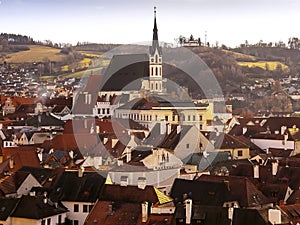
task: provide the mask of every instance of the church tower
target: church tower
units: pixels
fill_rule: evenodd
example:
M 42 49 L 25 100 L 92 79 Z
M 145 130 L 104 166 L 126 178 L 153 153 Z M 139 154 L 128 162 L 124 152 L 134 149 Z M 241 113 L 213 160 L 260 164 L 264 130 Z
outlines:
M 150 93 L 162 93 L 163 89 L 162 84 L 162 50 L 160 46 L 159 47 L 158 36 L 158 32 L 156 20 L 156 7 L 154 7 L 154 22 L 153 35 L 152 46 L 149 47 L 149 76 L 149 83 Z

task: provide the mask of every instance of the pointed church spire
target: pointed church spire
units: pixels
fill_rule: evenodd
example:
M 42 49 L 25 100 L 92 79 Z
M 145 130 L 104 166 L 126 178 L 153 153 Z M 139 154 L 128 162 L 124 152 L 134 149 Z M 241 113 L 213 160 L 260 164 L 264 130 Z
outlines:
M 152 46 L 150 48 L 150 54 L 153 55 L 156 50 L 156 48 L 161 56 L 161 48 L 159 47 L 158 36 L 158 32 L 156 18 L 156 7 L 154 7 L 154 22 L 153 35 Z
M 156 20 L 156 7 L 154 7 L 154 21 L 153 36 L 153 41 L 158 41 L 158 32 Z

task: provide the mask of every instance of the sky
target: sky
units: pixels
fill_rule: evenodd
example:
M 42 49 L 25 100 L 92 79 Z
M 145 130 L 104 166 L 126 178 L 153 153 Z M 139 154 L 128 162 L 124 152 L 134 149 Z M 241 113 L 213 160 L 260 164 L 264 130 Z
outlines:
M 153 25 L 153 7 L 157 6 L 157 18 L 159 41 L 174 43 L 174 39 L 182 35 L 188 37 L 192 34 L 196 38 L 200 37 L 204 42 L 206 32 L 208 43 L 215 45 L 217 41 L 219 45 L 224 44 L 231 47 L 235 47 L 247 40 L 251 45 L 262 40 L 266 42 L 276 42 L 280 41 L 287 42 L 289 37 L 300 37 L 300 28 L 297 24 L 300 20 L 300 0 L 294 0 L 49 0 L 0 0 L 0 32 L 27 35 L 36 40 L 50 40 L 55 42 L 76 44 L 78 42 L 109 43 L 130 44 L 151 41 Z

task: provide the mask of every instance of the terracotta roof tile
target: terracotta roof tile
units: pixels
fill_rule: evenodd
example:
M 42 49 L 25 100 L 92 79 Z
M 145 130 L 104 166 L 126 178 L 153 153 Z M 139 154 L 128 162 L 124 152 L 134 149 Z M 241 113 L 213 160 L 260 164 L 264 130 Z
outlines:
M 258 206 L 264 204 L 270 203 L 270 200 L 259 191 L 255 186 L 247 177 L 223 176 L 215 176 L 203 175 L 198 178 L 198 180 L 203 181 L 220 182 L 224 182 L 228 185 L 228 189 L 229 191 L 227 197 L 227 199 L 232 201 L 236 199 L 239 203 L 241 207 L 251 207 Z
M 141 205 L 136 203 L 131 203 L 104 201 L 100 201 L 96 203 L 96 204 L 93 208 L 90 214 L 87 218 L 85 222 L 85 225 L 105 225 L 124 224 L 129 225 L 134 224 L 138 224 L 138 222 L 141 212 Z
M 25 166 L 38 167 L 36 168 L 40 167 L 40 163 L 37 154 L 37 147 L 35 146 L 19 146 L 17 147 L 10 147 L 2 148 L 3 153 L 4 157 L 4 160 L 12 158 L 12 159 L 14 162 L 14 166 L 13 171 L 16 171 L 22 167 Z
M 105 185 L 104 189 L 100 196 L 100 200 L 111 201 L 115 201 L 137 203 L 141 203 L 145 201 L 155 204 L 155 203 L 159 202 L 159 199 L 157 194 L 153 186 L 146 186 L 145 189 L 141 189 L 136 186 L 130 186 L 110 185 Z

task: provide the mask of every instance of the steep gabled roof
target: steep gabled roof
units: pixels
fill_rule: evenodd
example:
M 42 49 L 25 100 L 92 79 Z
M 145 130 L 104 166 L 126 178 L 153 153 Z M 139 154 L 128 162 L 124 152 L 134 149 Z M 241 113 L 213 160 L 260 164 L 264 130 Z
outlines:
M 14 166 L 13 171 L 16 171 L 22 167 L 25 166 L 37 167 L 37 168 L 41 167 L 40 164 L 39 159 L 37 155 L 37 147 L 35 146 L 20 146 L 16 147 L 8 147 L 2 148 L 4 159 L 6 160 L 12 159 L 14 163 Z
M 216 149 L 224 149 L 243 148 L 249 148 L 249 145 L 244 142 L 240 140 L 234 136 L 224 133 L 213 132 L 207 131 L 201 131 L 206 138 L 212 142 L 214 142 L 214 145 Z
M 35 178 L 40 184 L 44 184 L 50 177 L 53 177 L 53 171 L 52 169 L 42 168 L 38 168 L 26 166 L 24 166 L 18 171 L 21 171 L 32 174 Z
M 97 134 L 60 134 L 56 136 L 55 136 L 52 141 L 52 147 L 57 150 L 61 150 L 68 151 L 77 149 L 84 150 L 89 150 L 95 147 L 100 141 L 100 140 Z
M 287 219 L 288 219 L 290 223 L 288 224 L 296 224 L 300 222 L 300 204 L 294 204 L 292 205 L 281 205 L 280 204 L 279 209 L 284 212 L 282 214 L 288 217 Z
M 295 189 L 287 200 L 287 204 L 295 204 L 299 203 L 300 199 L 300 189 L 296 189 L 296 191 Z
M 224 207 L 208 206 L 201 205 L 195 204 L 193 202 L 192 211 L 192 215 L 191 220 L 192 218 L 192 223 L 190 224 L 196 224 L 196 220 L 201 222 L 201 224 L 210 225 L 229 225 L 232 223 L 231 222 L 228 218 L 228 209 Z M 185 208 L 184 204 L 177 204 L 176 208 L 175 217 L 177 220 L 180 219 L 184 219 L 185 222 L 186 215 Z
M 184 162 L 188 162 L 186 163 L 192 165 L 197 165 L 198 170 L 201 171 L 205 170 L 212 166 L 212 167 L 217 163 L 225 161 L 227 161 L 231 155 L 230 154 L 229 152 L 210 152 L 208 153 L 193 153 L 186 158 L 187 159 L 183 159 Z
M 267 210 L 267 209 L 262 210 L 252 209 L 247 209 L 235 208 L 233 214 L 233 221 L 232 225 L 241 225 L 239 224 L 247 225 L 252 225 L 254 220 L 256 225 L 268 225 L 270 224 L 268 220 L 265 215 Z
M 170 201 L 172 200 L 169 198 L 154 187 L 152 186 L 147 186 L 143 189 L 141 189 L 136 186 L 130 186 L 110 185 L 105 185 L 104 189 L 100 196 L 100 200 L 122 202 L 141 203 L 145 201 L 155 204 L 155 203 L 159 203 L 163 204 Z
M 65 171 L 61 176 L 53 188 L 53 190 L 50 194 L 50 198 L 54 200 L 66 201 L 83 202 L 96 202 L 96 201 L 105 182 L 105 178 L 96 172 L 84 172 L 82 177 L 79 177 L 77 171 L 73 172 L 74 171 Z
M 271 201 L 259 191 L 251 181 L 246 177 L 224 176 L 215 176 L 203 175 L 198 178 L 198 180 L 203 181 L 207 181 L 219 183 L 221 182 L 223 183 L 225 182 L 228 186 L 228 190 L 226 198 L 227 198 L 227 201 L 238 201 L 240 206 L 243 207 L 252 207 L 259 206 L 264 204 L 271 203 Z
M 24 120 L 18 121 L 11 124 L 14 126 L 32 126 L 36 127 L 43 126 L 61 126 L 61 128 L 64 124 L 64 122 L 58 119 L 47 113 L 41 113 L 43 114 L 36 115 L 28 118 Z
M 13 198 L 0 198 L 0 207 L 1 205 L 0 212 L 0 221 L 6 221 L 7 219 L 11 214 L 19 202 L 19 199 Z
M 144 145 L 148 145 L 156 147 L 168 149 L 173 150 L 176 148 L 181 139 L 185 137 L 185 136 L 190 130 L 193 126 L 186 125 L 182 126 L 180 126 L 180 132 L 177 132 L 177 125 L 172 125 L 170 124 L 166 126 L 171 126 L 171 129 L 169 133 L 165 132 L 166 133 L 161 133 L 160 124 L 156 124 L 143 142 Z
M 35 219 L 37 220 L 64 213 L 66 213 L 68 210 L 59 206 L 57 207 L 56 207 L 48 201 L 45 205 L 44 201 L 44 197 L 42 196 L 24 196 L 26 195 L 22 196 L 19 202 L 19 203 L 14 211 L 11 216 L 14 217 L 22 218 Z
M 140 82 L 143 77 L 149 77 L 149 60 L 147 54 L 125 54 L 123 55 L 114 55 L 111 60 L 109 65 L 106 70 L 103 82 L 99 88 L 99 90 L 104 91 L 108 91 L 133 90 L 140 90 Z M 122 82 L 119 81 L 122 80 Z M 135 85 L 132 84 L 135 83 Z
M 9 176 L 3 177 L 5 178 L 0 179 L 0 190 L 4 195 L 16 193 L 19 188 L 29 175 L 29 173 L 20 171 L 18 171 Z
M 122 223 L 123 224 L 137 224 L 140 219 L 141 209 L 141 205 L 137 203 L 116 202 L 106 201 L 98 201 L 93 208 L 90 214 L 87 218 L 85 222 L 85 225 L 109 225 Z
M 277 173 L 276 178 L 280 180 L 287 180 L 289 186 L 294 190 L 299 189 L 300 185 L 299 175 L 300 173 L 300 168 L 298 167 L 279 167 L 279 169 Z
M 286 199 L 285 198 L 288 188 L 288 185 L 284 183 L 262 183 L 260 190 L 261 190 L 264 195 L 270 199 L 274 203 L 279 204 L 281 200 L 282 201 Z
M 223 203 L 227 201 L 227 195 L 228 189 L 225 183 L 219 183 L 207 181 L 187 180 L 181 179 L 175 179 L 171 189 L 171 193 L 170 196 L 177 202 L 183 202 L 183 195 L 186 194 L 195 202 L 195 204 L 210 206 L 223 206 Z

